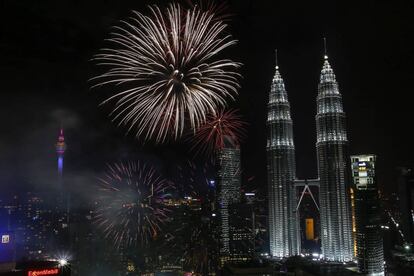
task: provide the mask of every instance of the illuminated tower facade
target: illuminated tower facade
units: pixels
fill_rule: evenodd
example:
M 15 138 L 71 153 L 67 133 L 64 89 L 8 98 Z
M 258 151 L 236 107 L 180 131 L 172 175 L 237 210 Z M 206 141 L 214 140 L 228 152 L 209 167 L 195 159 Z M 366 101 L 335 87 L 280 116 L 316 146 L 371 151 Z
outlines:
M 376 156 L 371 154 L 364 155 L 355 155 L 351 156 L 351 164 L 353 183 L 355 206 L 356 228 L 356 237 L 357 259 L 359 272 L 368 275 L 384 275 L 384 264 L 383 241 L 381 230 L 381 217 L 377 186 L 375 174 Z
M 285 88 L 284 82 L 280 74 L 278 65 L 276 61 L 276 71 L 273 79 L 269 96 L 267 123 L 267 161 L 268 183 L 269 232 L 270 250 L 270 254 L 274 257 L 280 258 L 300 254 L 300 245 L 298 231 L 298 220 L 296 210 L 296 196 L 294 184 L 295 176 L 295 149 L 293 137 L 293 130 L 290 112 L 290 106 Z
M 240 149 L 238 145 L 234 144 L 231 137 L 226 136 L 225 139 L 224 147 L 218 150 L 216 158 L 216 174 L 218 198 L 217 207 L 219 214 L 219 234 L 220 246 L 219 250 L 220 254 L 220 262 L 222 265 L 227 262 L 231 261 L 230 238 L 233 234 L 231 229 L 230 220 L 230 209 L 231 205 L 239 202 L 241 197 L 241 182 L 240 159 Z
M 58 158 L 58 170 L 59 180 L 60 182 L 63 175 L 63 168 L 64 154 L 66 149 L 66 145 L 63 130 L 63 128 L 61 128 L 59 133 L 58 140 L 56 144 L 56 151 Z
M 321 233 L 322 253 L 326 259 L 334 261 L 351 261 L 353 257 L 352 234 L 349 190 L 350 186 L 348 172 L 347 143 L 346 120 L 342 102 L 342 97 L 339 91 L 335 75 L 328 61 L 327 55 L 325 54 L 323 67 L 320 76 L 320 80 L 318 88 L 316 124 L 317 130 L 317 141 L 316 145 L 320 183 L 320 190 L 319 195 L 320 199 Z
M 398 167 L 398 194 L 399 202 L 398 206 L 401 217 L 400 221 L 403 239 L 407 244 L 414 243 L 414 181 L 414 171 L 412 168 Z

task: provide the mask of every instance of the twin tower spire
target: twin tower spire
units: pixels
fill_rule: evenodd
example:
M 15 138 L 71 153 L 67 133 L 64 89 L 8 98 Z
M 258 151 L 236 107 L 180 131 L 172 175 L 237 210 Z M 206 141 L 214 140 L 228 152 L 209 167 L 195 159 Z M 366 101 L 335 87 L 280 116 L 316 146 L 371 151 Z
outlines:
M 342 99 L 334 73 L 328 61 L 326 50 L 326 41 L 324 40 L 325 49 L 323 66 L 321 71 L 316 100 L 317 105 L 316 126 L 316 132 L 317 140 L 316 147 L 318 163 L 319 185 L 319 201 L 320 209 L 322 253 L 325 259 L 335 261 L 351 261 L 353 257 L 351 223 L 347 166 L 347 135 L 345 125 L 345 114 L 342 107 Z M 267 134 L 267 161 L 270 255 L 281 258 L 301 254 L 300 221 L 297 207 L 296 172 L 295 151 L 293 131 L 293 124 L 290 112 L 290 107 L 284 82 L 279 71 L 276 51 L 276 70 L 272 83 L 268 101 Z

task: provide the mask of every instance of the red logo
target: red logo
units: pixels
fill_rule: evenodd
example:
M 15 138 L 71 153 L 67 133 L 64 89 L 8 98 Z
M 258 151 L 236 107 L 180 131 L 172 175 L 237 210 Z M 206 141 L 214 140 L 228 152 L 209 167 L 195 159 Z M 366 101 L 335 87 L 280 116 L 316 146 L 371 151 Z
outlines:
M 52 275 L 57 275 L 59 274 L 59 270 L 57 268 L 55 269 L 47 269 L 32 271 L 28 271 L 28 276 L 35 276 Z

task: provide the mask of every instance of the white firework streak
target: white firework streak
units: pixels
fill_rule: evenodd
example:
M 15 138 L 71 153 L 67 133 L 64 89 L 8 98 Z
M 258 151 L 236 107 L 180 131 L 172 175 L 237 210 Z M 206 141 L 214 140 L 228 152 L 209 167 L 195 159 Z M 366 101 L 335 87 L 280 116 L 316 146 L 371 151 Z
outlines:
M 115 101 L 115 105 L 111 114 L 114 120 L 128 127 L 128 132 L 134 130 L 137 137 L 142 137 L 144 141 L 153 140 L 158 143 L 163 142 L 168 138 L 177 139 L 182 136 L 188 118 L 190 128 L 195 129 L 205 122 L 208 113 L 215 114 L 218 108 L 226 106 L 226 98 L 234 100 L 239 86 L 238 82 L 240 75 L 236 70 L 242 65 L 229 59 L 216 58 L 220 52 L 237 42 L 228 35 L 222 35 L 228 25 L 214 18 L 214 14 L 208 11 L 202 11 L 195 7 L 190 10 L 183 10 L 179 4 L 172 4 L 163 12 L 156 6 L 149 7 L 152 15 L 146 16 L 136 11 L 127 21 L 121 21 L 120 26 L 114 27 L 111 38 L 107 40 L 116 47 L 103 49 L 95 56 L 96 64 L 106 66 L 107 71 L 92 79 L 99 82 L 92 87 L 113 84 L 122 88 L 106 99 L 102 104 Z

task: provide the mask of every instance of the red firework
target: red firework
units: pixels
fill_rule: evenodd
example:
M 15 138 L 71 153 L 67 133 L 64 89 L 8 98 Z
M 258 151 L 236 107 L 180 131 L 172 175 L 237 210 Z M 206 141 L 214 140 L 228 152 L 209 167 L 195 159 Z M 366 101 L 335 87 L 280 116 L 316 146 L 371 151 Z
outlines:
M 194 137 L 194 142 L 193 149 L 197 149 L 198 152 L 203 152 L 210 155 L 227 146 L 238 147 L 245 136 L 245 128 L 247 124 L 243 121 L 240 115 L 238 115 L 238 110 L 233 109 L 226 111 L 220 111 L 215 114 L 208 115 L 206 123 L 196 130 Z

